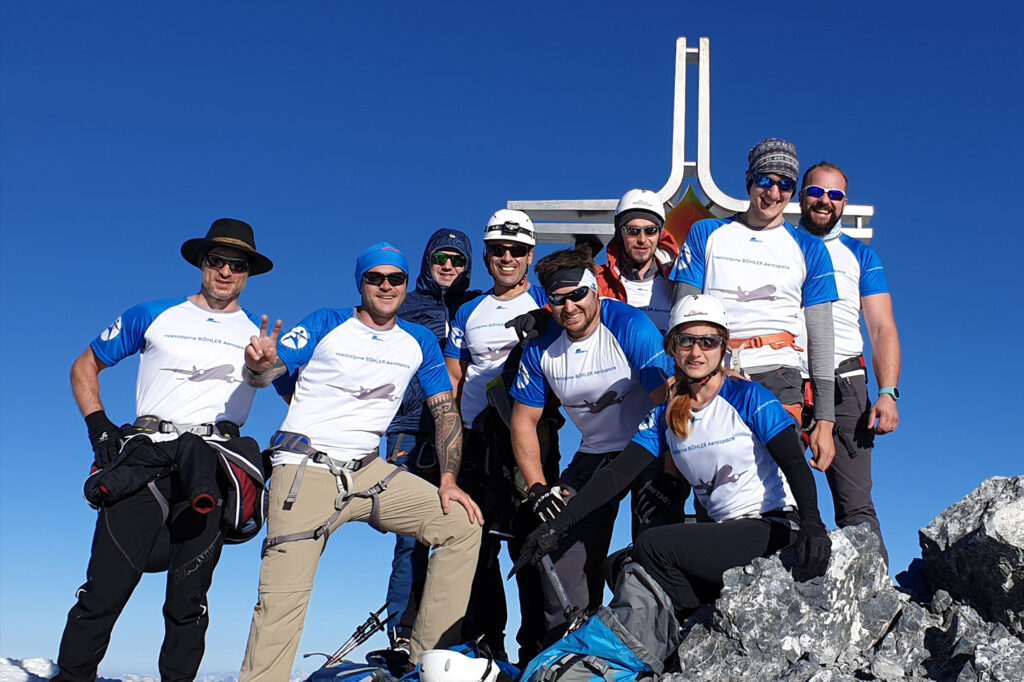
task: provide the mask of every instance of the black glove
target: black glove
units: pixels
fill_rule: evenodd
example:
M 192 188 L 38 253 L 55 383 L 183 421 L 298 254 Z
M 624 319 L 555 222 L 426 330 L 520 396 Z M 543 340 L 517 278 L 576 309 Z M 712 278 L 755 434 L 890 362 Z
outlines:
M 565 525 L 554 522 L 545 522 L 529 534 L 525 540 L 518 558 L 508 576 L 509 578 L 516 573 L 524 566 L 528 564 L 538 565 L 544 557 L 554 551 L 569 529 Z
M 645 483 L 637 495 L 636 508 L 637 517 L 641 524 L 649 524 L 656 514 L 678 503 L 681 496 L 685 497 L 689 491 L 689 487 L 684 481 L 665 473 L 659 475 Z
M 97 467 L 102 469 L 108 466 L 118 457 L 123 443 L 120 428 L 109 419 L 102 409 L 86 416 L 85 420 L 88 430 L 88 434 L 94 454 L 94 461 Z
M 798 563 L 806 572 L 810 578 L 824 575 L 831 556 L 831 541 L 824 527 L 814 523 L 801 523 L 801 528 L 796 539 L 796 555 Z
M 513 329 L 522 344 L 543 334 L 550 320 L 550 314 L 541 309 L 537 309 L 524 313 L 506 322 L 504 326 Z
M 552 520 L 566 507 L 566 502 L 559 487 L 536 483 L 528 490 L 527 502 L 534 513 L 544 522 Z

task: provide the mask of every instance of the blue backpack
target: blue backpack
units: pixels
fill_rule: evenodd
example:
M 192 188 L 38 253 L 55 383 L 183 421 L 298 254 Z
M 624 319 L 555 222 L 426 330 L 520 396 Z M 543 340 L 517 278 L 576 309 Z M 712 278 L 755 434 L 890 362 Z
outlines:
M 635 562 L 624 567 L 618 576 L 613 599 L 607 607 L 603 606 L 578 629 L 570 633 L 534 658 L 524 670 L 519 682 L 632 682 L 638 678 L 659 676 L 664 670 L 664 662 L 679 646 L 679 629 L 671 602 L 660 586 Z

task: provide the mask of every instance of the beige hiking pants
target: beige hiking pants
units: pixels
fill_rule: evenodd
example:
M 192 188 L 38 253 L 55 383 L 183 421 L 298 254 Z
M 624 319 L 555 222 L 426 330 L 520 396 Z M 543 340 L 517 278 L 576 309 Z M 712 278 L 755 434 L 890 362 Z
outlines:
M 459 643 L 461 623 L 468 603 L 480 542 L 480 527 L 471 523 L 463 506 L 453 502 L 450 515 L 443 514 L 436 486 L 404 471 L 393 477 L 379 497 L 381 525 L 385 531 L 411 536 L 432 547 L 420 609 L 411 637 L 412 661 L 416 662 L 420 653 L 431 648 L 444 648 Z M 327 542 L 323 537 L 282 543 L 266 550 L 262 559 L 258 602 L 255 608 L 239 682 L 283 682 L 289 678 L 297 651 L 317 565 Z M 270 508 L 268 516 L 268 538 L 315 529 L 332 515 L 338 491 L 335 477 L 328 470 L 307 466 L 296 501 L 290 509 L 284 510 L 282 505 L 297 473 L 298 465 L 274 466 L 270 489 Z M 352 475 L 354 491 L 367 490 L 385 477 L 396 467 L 378 458 Z M 369 521 L 372 501 L 353 497 L 331 528 L 332 533 L 347 521 Z

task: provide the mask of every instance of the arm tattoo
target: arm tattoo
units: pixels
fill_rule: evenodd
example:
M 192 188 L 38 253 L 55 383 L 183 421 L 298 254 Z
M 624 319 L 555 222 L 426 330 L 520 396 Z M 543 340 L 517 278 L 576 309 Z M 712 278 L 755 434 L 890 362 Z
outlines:
M 287 373 L 287 367 L 279 357 L 275 362 L 271 369 L 261 373 L 254 373 L 247 365 L 243 365 L 243 379 L 249 385 L 258 388 L 265 387 L 269 385 L 277 378 Z
M 457 477 L 460 468 L 462 455 L 461 420 L 454 404 L 451 391 L 445 391 L 428 398 L 426 403 L 434 419 L 436 435 L 436 447 L 441 474 L 450 473 Z

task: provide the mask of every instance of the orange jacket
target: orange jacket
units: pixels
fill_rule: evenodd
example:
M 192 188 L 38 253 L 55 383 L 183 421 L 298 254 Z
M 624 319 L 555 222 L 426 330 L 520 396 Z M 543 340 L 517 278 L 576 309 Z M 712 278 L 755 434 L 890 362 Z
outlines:
M 623 301 L 627 300 L 627 292 L 621 280 L 621 273 L 617 264 L 622 257 L 624 248 L 620 234 L 616 234 L 607 245 L 607 263 L 596 267 L 596 276 L 598 284 L 598 291 L 600 296 Z M 655 255 L 655 264 L 667 279 L 678 255 L 679 249 L 672 235 L 667 230 L 662 229 Z

